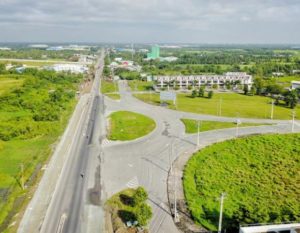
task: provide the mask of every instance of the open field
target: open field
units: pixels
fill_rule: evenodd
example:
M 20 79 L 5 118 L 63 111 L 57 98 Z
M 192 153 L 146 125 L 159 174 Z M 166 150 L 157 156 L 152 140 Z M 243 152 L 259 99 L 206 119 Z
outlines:
M 286 76 L 275 78 L 273 79 L 276 79 L 276 82 L 284 87 L 289 87 L 291 86 L 291 82 L 294 81 L 300 81 L 300 75 L 295 75 L 293 76 Z
M 127 111 L 120 111 L 112 113 L 109 117 L 109 126 L 110 124 L 109 130 L 108 139 L 113 140 L 119 140 L 123 141 L 128 140 L 132 140 L 146 135 L 152 131 L 155 127 L 156 125 L 154 121 L 152 119 L 141 114 L 136 113 Z
M 12 89 L 13 88 L 17 87 L 22 85 L 23 81 L 22 79 L 18 79 L 15 77 L 14 77 L 7 75 L 0 75 L 0 96 L 4 93 Z
M 102 79 L 101 82 L 101 94 L 102 92 L 105 96 L 106 95 L 111 98 L 116 100 L 120 99 L 120 95 L 116 92 L 118 92 L 118 84 L 117 82 L 109 81 Z
M 189 94 L 177 94 L 177 104 L 176 108 L 173 104 L 169 103 L 168 107 L 172 109 L 176 109 L 181 111 L 190 112 L 213 115 L 232 117 L 257 118 L 261 118 L 270 119 L 271 111 L 271 99 L 267 97 L 257 96 L 247 96 L 242 94 L 232 93 L 215 93 L 212 99 L 196 97 L 198 98 L 191 98 Z M 283 106 L 274 106 L 274 112 L 273 119 L 291 119 L 292 115 L 292 110 Z M 135 94 L 134 96 L 146 102 L 157 105 L 160 104 L 159 94 Z M 296 118 L 300 113 L 300 108 L 298 105 L 295 110 L 296 112 Z M 221 114 L 219 113 L 221 108 Z
M 27 194 L 30 192 L 41 172 L 41 169 L 51 152 L 52 147 L 63 130 L 76 103 L 75 96 L 75 91 L 82 77 L 81 75 L 66 74 L 62 77 L 54 72 L 44 71 L 34 72 L 30 74 L 14 74 L 0 75 L 0 96 L 0 211 L 0 231 L 4 233 L 11 219 L 22 207 L 27 201 Z M 23 183 L 26 189 L 22 189 Z M 47 79 L 50 75 L 51 79 Z
M 221 129 L 230 128 L 236 127 L 236 122 L 227 122 L 209 121 L 200 121 L 199 124 L 199 132 L 203 132 L 205 131 Z M 185 132 L 188 133 L 197 133 L 198 131 L 198 122 L 197 120 L 187 119 L 181 119 L 185 126 Z M 257 126 L 262 125 L 264 124 L 252 123 L 242 123 L 238 125 L 240 126 L 238 127 Z
M 212 145 L 197 152 L 188 162 L 185 169 L 183 182 L 186 200 L 192 215 L 195 221 L 207 228 L 216 231 L 218 224 L 220 201 L 218 198 L 222 192 L 226 192 L 226 197 L 224 201 L 223 222 L 223 228 L 228 232 L 238 232 L 239 224 L 262 223 L 271 223 L 293 221 L 300 221 L 300 205 L 299 201 L 300 191 L 300 175 L 299 171 L 300 167 L 300 134 L 291 134 L 289 135 L 273 135 L 255 136 L 226 141 Z
M 129 85 L 132 91 L 146 91 L 153 90 L 153 82 L 149 82 L 136 80 L 130 80 L 129 82 L 128 80 L 128 85 Z

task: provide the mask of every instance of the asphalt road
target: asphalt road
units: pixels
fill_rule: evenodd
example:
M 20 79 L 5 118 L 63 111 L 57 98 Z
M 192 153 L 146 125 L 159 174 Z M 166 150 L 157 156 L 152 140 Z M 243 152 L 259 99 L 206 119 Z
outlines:
M 103 68 L 104 50 L 102 52 L 98 62 L 94 81 L 91 92 L 80 100 L 78 105 L 82 106 L 79 110 L 75 111 L 67 130 L 69 134 L 64 136 L 60 144 L 56 149 L 57 153 L 53 156 L 36 192 L 25 213 L 19 228 L 18 232 L 24 232 L 60 233 L 95 232 L 99 232 L 102 226 L 100 201 L 96 202 L 100 198 L 101 190 L 99 185 L 94 186 L 95 181 L 100 183 L 99 171 L 100 163 L 98 150 L 100 145 L 99 136 L 99 122 L 101 97 L 99 92 L 100 78 Z M 96 216 L 99 220 L 94 225 L 98 227 L 90 227 L 90 222 L 94 220 L 92 216 Z M 52 185 L 53 189 L 48 189 L 46 194 L 43 189 L 47 189 L 47 183 Z M 64 156 L 65 160 L 59 160 L 58 156 Z M 55 170 L 56 166 L 61 166 L 61 169 Z M 71 124 L 74 118 L 75 123 Z M 45 201 L 42 199 L 48 196 Z M 81 100 L 86 98 L 86 102 Z M 71 142 L 67 142 L 71 139 Z
M 184 153 L 190 153 L 197 149 L 197 135 L 186 135 L 184 127 L 179 118 L 187 118 L 211 120 L 222 121 L 235 121 L 235 118 L 217 117 L 213 116 L 179 112 L 156 106 L 150 105 L 133 98 L 125 82 L 120 80 L 119 86 L 121 97 L 121 101 L 114 101 L 105 97 L 106 117 L 113 111 L 124 110 L 132 111 L 144 114 L 154 119 L 157 126 L 153 132 L 142 138 L 129 142 L 112 142 L 106 140 L 103 144 L 103 179 L 104 199 L 108 198 L 113 194 L 125 188 L 134 188 L 140 185 L 144 186 L 149 193 L 149 201 L 153 210 L 153 217 L 150 223 L 150 233 L 174 233 L 179 232 L 174 223 L 168 206 L 167 189 L 167 185 L 166 181 L 170 165 L 175 158 Z M 244 122 L 256 122 L 277 123 L 274 125 L 268 125 L 264 126 L 240 128 L 239 135 L 245 135 L 263 133 L 284 133 L 291 132 L 291 123 L 288 121 L 275 121 L 259 119 L 243 119 Z M 200 134 L 200 147 L 206 146 L 218 141 L 234 138 L 237 134 L 235 129 L 220 130 L 204 132 Z M 300 130 L 300 126 L 296 126 L 296 131 Z

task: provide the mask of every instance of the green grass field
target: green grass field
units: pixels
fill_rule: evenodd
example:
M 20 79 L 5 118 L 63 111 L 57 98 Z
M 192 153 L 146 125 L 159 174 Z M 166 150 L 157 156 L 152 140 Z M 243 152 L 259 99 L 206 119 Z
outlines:
M 149 82 L 136 80 L 130 80 L 132 81 L 128 81 L 128 85 L 130 86 L 132 92 L 133 91 L 149 91 L 153 90 L 153 82 Z
M 218 198 L 222 192 L 226 192 L 226 198 L 224 202 L 223 228 L 230 232 L 237 232 L 238 224 L 263 223 L 269 223 L 293 221 L 300 221 L 300 204 L 299 200 L 300 194 L 300 134 L 292 134 L 288 135 L 273 135 L 255 136 L 226 141 L 212 145 L 194 154 L 185 167 L 183 183 L 186 200 L 194 220 L 198 223 L 211 230 L 216 230 L 218 222 L 220 202 Z
M 113 140 L 122 140 L 120 141 L 132 140 L 146 135 L 152 131 L 153 131 L 156 125 L 154 121 L 154 120 L 141 114 L 136 113 L 127 111 L 119 111 L 112 113 L 109 117 L 109 128 L 108 139 Z
M 267 97 L 257 96 L 246 96 L 242 94 L 232 93 L 215 93 L 212 99 L 196 97 L 198 98 L 191 98 L 189 94 L 177 94 L 177 104 L 176 109 L 181 111 L 199 113 L 201 114 L 218 115 L 229 117 L 261 118 L 270 119 L 271 111 L 271 99 Z M 292 119 L 292 110 L 283 106 L 274 106 L 274 112 L 273 119 Z M 159 98 L 159 94 L 134 94 L 134 96 L 141 100 L 149 103 L 158 105 L 160 102 Z M 300 108 L 298 105 L 295 110 L 296 112 L 296 117 L 300 115 Z M 175 106 L 170 103 L 169 104 L 168 108 L 175 109 Z M 220 112 L 220 102 L 221 104 L 221 115 Z
M 116 100 L 120 99 L 120 95 L 118 93 L 118 83 L 116 82 L 106 80 L 102 79 L 101 82 L 101 93 L 102 93 L 107 96 L 115 100 Z
M 237 127 L 235 122 L 228 122 L 208 121 L 200 121 L 199 126 L 199 132 L 203 132 L 205 131 L 221 129 Z M 198 131 L 198 122 L 197 120 L 189 119 L 181 119 L 185 126 L 185 132 L 188 133 L 197 133 Z M 262 125 L 264 124 L 250 123 L 242 123 L 238 125 L 240 126 L 238 127 L 257 126 Z

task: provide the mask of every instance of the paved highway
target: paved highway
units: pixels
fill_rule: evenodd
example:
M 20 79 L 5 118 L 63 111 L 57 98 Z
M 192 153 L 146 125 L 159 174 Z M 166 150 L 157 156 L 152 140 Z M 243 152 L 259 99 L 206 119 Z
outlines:
M 100 197 L 101 191 L 99 185 L 95 185 L 95 181 L 100 184 L 100 175 L 99 171 L 100 163 L 99 157 L 100 145 L 100 125 L 99 120 L 101 108 L 101 97 L 99 93 L 100 78 L 103 68 L 104 50 L 102 52 L 98 62 L 94 81 L 91 92 L 87 95 L 82 97 L 79 102 L 68 127 L 49 164 L 37 190 L 25 213 L 19 228 L 18 232 L 27 232 L 57 233 L 97 232 L 101 229 L 102 219 L 102 210 L 100 206 Z M 94 217 L 98 220 L 91 226 L 90 222 L 94 221 Z M 61 155 L 64 159 L 60 160 Z
M 91 93 L 81 97 L 70 122 L 48 166 L 36 192 L 26 211 L 19 228 L 18 233 L 33 233 L 37 232 L 48 233 L 66 232 L 71 233 L 90 233 L 103 232 L 103 215 L 101 203 L 115 193 L 127 187 L 134 188 L 140 185 L 144 186 L 149 192 L 149 200 L 154 213 L 150 225 L 150 233 L 174 233 L 179 232 L 174 223 L 168 206 L 167 189 L 167 177 L 170 165 L 178 156 L 196 149 L 196 135 L 186 135 L 184 126 L 179 118 L 188 118 L 204 120 L 229 121 L 235 121 L 235 118 L 218 117 L 175 111 L 147 104 L 132 97 L 126 82 L 120 80 L 119 85 L 121 101 L 115 101 L 108 98 L 104 98 L 99 94 L 100 78 L 103 67 L 103 52 L 98 63 L 94 82 Z M 125 110 L 137 112 L 147 115 L 155 120 L 157 127 L 153 132 L 142 138 L 129 142 L 112 142 L 105 139 L 105 117 L 114 111 Z M 287 121 L 275 121 L 259 119 L 242 119 L 243 122 L 257 122 L 276 123 L 275 125 L 241 128 L 238 133 L 245 135 L 256 133 L 285 133 L 291 131 L 291 123 Z M 208 145 L 215 142 L 235 137 L 235 129 L 226 129 L 201 133 L 200 146 Z M 297 123 L 295 130 L 299 132 L 300 128 Z

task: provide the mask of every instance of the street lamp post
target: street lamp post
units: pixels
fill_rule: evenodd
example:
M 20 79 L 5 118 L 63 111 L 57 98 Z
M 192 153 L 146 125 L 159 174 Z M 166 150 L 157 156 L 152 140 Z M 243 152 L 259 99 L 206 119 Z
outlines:
M 200 122 L 198 119 L 197 126 L 197 147 L 199 147 L 200 143 Z
M 295 110 L 293 110 L 292 115 L 292 132 L 294 132 L 295 120 Z
M 219 220 L 218 233 L 221 233 L 222 229 L 222 223 L 223 207 L 224 199 L 226 195 L 225 193 L 222 193 L 220 199 L 220 211 Z
M 271 111 L 271 115 L 270 117 L 273 121 L 274 107 L 274 100 L 272 99 Z

